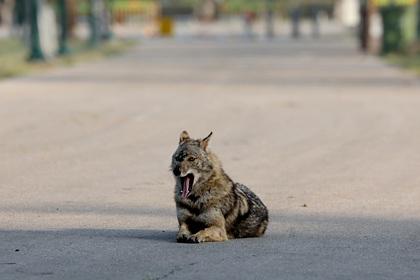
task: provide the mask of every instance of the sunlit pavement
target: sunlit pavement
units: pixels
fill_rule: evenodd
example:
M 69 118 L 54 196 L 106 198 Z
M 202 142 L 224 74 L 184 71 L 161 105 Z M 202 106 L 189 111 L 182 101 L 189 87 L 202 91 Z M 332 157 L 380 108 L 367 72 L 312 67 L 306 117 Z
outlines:
M 317 40 L 306 38 L 294 42 L 284 36 L 272 41 L 192 36 L 187 38 L 143 41 L 133 50 L 122 56 L 91 64 L 0 82 L 0 279 L 348 279 L 420 279 L 420 82 L 414 76 L 384 64 L 378 59 L 358 54 L 351 39 L 334 36 Z M 250 186 L 264 201 L 270 210 L 269 230 L 264 238 L 236 240 L 216 244 L 188 245 L 174 243 L 177 225 L 173 200 L 173 182 L 169 169 L 170 157 L 177 144 L 179 132 L 184 129 L 197 138 L 214 132 L 210 146 L 219 156 L 231 177 Z

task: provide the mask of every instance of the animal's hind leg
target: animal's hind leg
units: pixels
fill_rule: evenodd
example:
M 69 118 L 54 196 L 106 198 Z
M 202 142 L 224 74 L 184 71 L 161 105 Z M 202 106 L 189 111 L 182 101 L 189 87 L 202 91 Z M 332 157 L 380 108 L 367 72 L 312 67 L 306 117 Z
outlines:
M 267 228 L 268 222 L 267 220 L 264 220 L 260 225 L 256 233 L 256 235 L 257 237 L 262 236 L 265 232 Z

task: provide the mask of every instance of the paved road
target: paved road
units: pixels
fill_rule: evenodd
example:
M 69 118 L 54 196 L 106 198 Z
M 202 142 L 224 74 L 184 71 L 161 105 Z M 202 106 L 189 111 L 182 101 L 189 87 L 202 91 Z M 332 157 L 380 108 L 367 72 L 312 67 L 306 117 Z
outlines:
M 0 279 L 291 279 L 420 279 L 420 81 L 409 74 L 383 64 L 377 59 L 357 54 L 351 41 L 332 37 L 319 41 L 304 40 L 297 42 L 282 40 L 269 42 L 222 38 L 215 40 L 203 37 L 197 39 L 146 41 L 122 57 L 44 74 L 0 82 Z M 174 243 L 177 224 L 172 196 L 173 184 L 169 169 L 170 156 L 177 144 L 179 132 L 185 129 L 198 138 L 214 132 L 210 147 L 219 155 L 231 177 L 252 187 L 270 208 L 271 221 L 266 237 L 199 245 Z

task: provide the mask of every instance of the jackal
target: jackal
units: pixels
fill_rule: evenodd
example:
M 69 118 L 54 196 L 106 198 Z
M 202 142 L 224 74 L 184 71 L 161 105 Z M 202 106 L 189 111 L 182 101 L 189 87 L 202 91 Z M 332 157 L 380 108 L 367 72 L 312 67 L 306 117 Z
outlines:
M 179 228 L 177 236 L 177 242 L 190 242 L 195 243 L 217 241 L 224 241 L 228 239 L 250 237 L 259 237 L 265 233 L 268 223 L 268 210 L 261 200 L 248 188 L 242 184 L 233 182 L 223 169 L 219 159 L 207 148 L 212 133 L 203 139 L 191 139 L 185 130 L 180 135 L 179 145 L 172 157 L 171 169 L 175 179 L 175 198 Z

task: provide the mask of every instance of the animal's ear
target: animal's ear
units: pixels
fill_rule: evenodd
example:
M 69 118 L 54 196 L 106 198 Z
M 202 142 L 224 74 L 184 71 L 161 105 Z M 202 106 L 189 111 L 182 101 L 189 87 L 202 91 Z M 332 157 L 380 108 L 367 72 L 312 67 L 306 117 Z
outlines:
M 181 132 L 179 142 L 180 144 L 190 139 L 190 137 L 187 131 L 186 132 L 185 130 Z
M 206 150 L 210 139 L 213 133 L 214 132 L 210 132 L 210 134 L 202 140 L 201 139 L 200 143 L 201 149 L 202 147 L 205 151 Z

